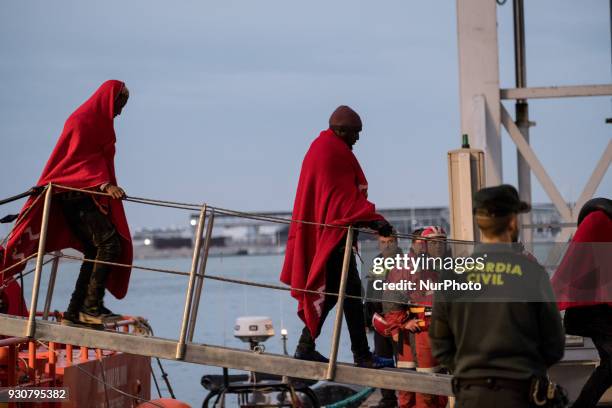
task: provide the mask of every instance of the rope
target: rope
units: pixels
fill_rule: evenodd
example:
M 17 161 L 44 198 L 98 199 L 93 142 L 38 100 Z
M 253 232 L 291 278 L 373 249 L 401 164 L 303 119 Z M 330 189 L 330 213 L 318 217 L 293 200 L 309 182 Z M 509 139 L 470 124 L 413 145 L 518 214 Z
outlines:
M 159 399 L 160 398 L 162 398 L 161 391 L 152 365 L 150 365 L 151 374 L 154 382 L 155 387 L 157 391 Z
M 367 234 L 376 235 L 375 231 L 364 228 L 357 228 L 353 226 L 349 226 L 293 219 L 232 210 L 220 207 L 212 206 L 207 206 L 207 212 L 214 212 L 230 216 L 274 223 L 288 224 L 297 223 L 316 226 L 343 229 L 353 228 L 356 231 Z M 146 198 L 141 197 L 125 196 L 124 200 L 143 204 L 197 211 L 203 208 L 201 204 L 188 203 Z M 418 239 L 425 241 L 440 241 L 440 238 L 431 238 L 409 233 L 397 233 L 392 235 L 398 238 Z M 54 184 L 52 185 L 58 188 L 73 191 L 77 191 L 97 195 L 106 196 L 110 197 L 110 194 L 98 191 L 81 189 Z M 472 241 L 449 239 L 445 239 L 445 242 L 454 243 L 472 244 L 476 242 Z
M 78 363 L 74 366 L 76 367 L 91 378 L 110 388 L 116 392 L 120 394 L 129 398 L 144 402 L 162 408 L 164 408 L 164 406 L 151 400 L 148 400 L 138 396 L 125 392 L 90 373 L 86 370 L 82 368 Z
M 358 232 L 371 235 L 377 235 L 377 232 L 367 228 L 362 228 L 335 224 L 321 223 L 310 221 L 291 219 L 285 218 L 231 210 L 219 207 L 211 206 L 207 206 L 211 211 L 215 211 L 216 213 L 243 218 L 274 223 L 288 224 L 296 223 L 324 227 L 343 229 L 347 229 L 351 227 Z M 440 238 L 435 238 L 423 237 L 417 234 L 409 233 L 398 233 L 391 235 L 398 238 L 416 239 L 426 241 L 440 241 Z M 476 242 L 470 241 L 450 239 L 446 239 L 443 241 L 450 243 L 467 243 L 472 244 Z
M 172 399 L 176 399 L 174 392 L 169 380 L 167 372 L 165 371 L 159 358 L 155 357 L 161 373 L 161 376 L 164 381 L 165 382 L 169 392 Z M 154 337 L 154 332 L 152 327 L 148 321 L 144 319 L 139 319 L 138 323 L 143 326 L 148 333 Z M 153 367 L 151 365 L 151 371 L 153 375 L 159 396 L 161 397 L 161 393 L 155 376 L 153 371 Z
M 102 363 L 101 359 L 99 359 L 98 362 L 101 368 L 101 374 L 102 380 L 104 383 L 104 390 L 106 406 L 108 408 L 110 408 L 108 393 L 108 387 L 106 381 L 106 376 L 104 371 L 104 367 Z
M 44 195 L 43 194 L 39 194 L 29 207 L 21 214 L 20 215 L 15 222 L 13 227 L 13 231 L 16 226 L 20 223 L 37 203 L 40 202 L 40 198 Z M 12 231 L 0 242 L 0 246 L 5 246 L 7 241 L 11 238 Z M 43 191 L 46 191 L 46 187 L 45 187 Z
M 37 257 L 38 253 L 34 253 L 32 254 L 7 268 L 6 268 L 1 271 L 0 270 L 0 274 L 2 277 L 2 281 L 4 281 L 4 274 L 9 271 L 24 263 L 26 263 L 31 259 L 35 257 Z
M 1 285 L 0 286 L 0 290 L 1 290 L 7 287 L 8 285 L 9 284 L 18 279 L 17 275 L 13 275 L 13 276 L 3 281 Z M 21 274 L 20 273 L 19 279 L 21 279 L 26 276 L 34 272 L 35 272 L 36 268 L 33 268 Z M 44 266 L 51 262 L 56 258 L 54 257 L 50 259 L 49 259 L 41 264 Z
M 78 368 L 92 378 L 101 383 L 106 387 L 109 387 L 115 391 L 121 394 L 130 398 L 149 403 L 159 407 L 164 408 L 164 406 L 160 404 L 154 402 L 125 392 L 119 389 L 99 378 L 93 375 L 79 366 L 79 364 L 72 365 Z M 39 339 L 35 341 L 45 348 L 50 352 L 49 346 Z M 102 372 L 105 370 L 100 360 L 100 364 L 102 367 Z M 56 356 L 58 353 L 58 351 L 55 351 Z M 108 406 L 108 399 L 106 402 Z
M 208 274 L 201 274 L 195 273 L 194 275 L 197 277 L 219 281 L 229 283 L 290 292 L 293 291 L 311 294 L 330 296 L 338 296 L 340 292 L 334 292 L 320 291 L 269 284 L 242 279 L 228 278 L 220 276 Z M 192 276 L 189 272 L 180 271 L 168 269 L 147 267 L 136 265 L 131 265 L 113 262 L 96 260 L 87 258 L 68 255 L 61 253 L 57 256 L 69 259 L 120 267 L 132 268 L 152 272 L 158 272 L 184 276 Z M 409 306 L 416 306 L 419 304 L 388 299 L 383 300 L 375 298 L 345 294 L 345 298 L 362 300 L 368 302 L 379 302 Z
M 109 387 L 121 394 L 129 398 L 138 399 L 136 400 L 147 402 L 154 405 L 163 408 L 165 407 L 152 401 L 133 395 L 127 393 L 117 388 L 103 380 L 100 379 L 94 375 L 80 367 L 79 368 L 79 364 L 74 364 L 73 367 L 76 367 L 95 380 L 103 384 L 105 388 Z M 51 350 L 47 344 L 40 340 L 35 341 L 42 346 L 47 349 L 47 351 L 51 352 Z M 100 364 L 102 367 L 102 373 L 104 373 L 104 367 L 100 360 Z M 59 353 L 57 349 L 54 353 L 55 353 L 56 357 Z M 106 396 L 106 403 L 108 406 L 108 396 Z

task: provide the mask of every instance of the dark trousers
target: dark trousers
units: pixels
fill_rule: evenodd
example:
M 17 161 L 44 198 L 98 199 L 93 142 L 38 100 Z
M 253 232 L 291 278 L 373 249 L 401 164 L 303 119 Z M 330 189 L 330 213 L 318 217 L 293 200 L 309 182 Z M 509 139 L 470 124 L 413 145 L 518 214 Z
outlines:
M 351 349 L 355 358 L 357 359 L 369 357 L 370 353 L 365 330 L 365 321 L 363 313 L 363 306 L 360 299 L 349 298 L 345 298 L 344 303 L 344 315 L 348 329 L 351 341 Z M 327 275 L 326 276 L 326 292 L 338 293 L 339 291 L 341 273 L 344 254 L 344 241 L 332 251 L 332 252 L 326 264 Z M 362 295 L 362 289 L 360 280 L 354 255 L 351 254 L 350 262 L 347 279 L 346 294 L 358 297 Z M 297 346 L 299 350 L 307 351 L 315 349 L 315 342 L 308 328 L 304 327 Z M 319 332 L 328 314 L 337 303 L 337 296 L 328 294 L 325 298 L 322 308 L 322 312 L 319 325 Z
M 528 389 L 523 392 L 515 390 L 498 387 L 491 387 L 470 385 L 470 386 L 461 387 L 456 394 L 456 399 L 455 408 L 482 408 L 486 407 L 503 408 L 526 408 L 530 407 Z
M 612 336 L 599 335 L 592 338 L 594 344 L 598 351 L 600 358 L 600 364 L 591 375 L 585 384 L 579 396 L 572 406 L 574 408 L 586 408 L 595 407 L 600 399 L 608 388 L 612 386 Z
M 394 358 L 394 348 L 393 341 L 391 337 L 384 337 L 374 330 L 374 340 L 375 354 L 381 357 L 390 358 Z M 397 406 L 397 399 L 396 395 L 395 390 L 381 389 L 381 393 L 382 397 L 379 405 L 388 406 Z
M 605 305 L 595 305 L 585 307 L 571 308 L 566 311 L 564 322 L 568 333 L 591 338 L 599 354 L 600 359 L 600 363 L 585 384 L 580 394 L 572 406 L 574 408 L 579 408 L 594 407 L 605 392 L 612 384 L 612 307 Z
M 117 261 L 121 253 L 121 244 L 119 236 L 109 217 L 101 211 L 90 196 L 79 192 L 59 193 L 57 198 L 70 230 L 83 243 L 83 253 L 85 258 L 109 262 Z M 84 262 L 81 267 L 67 312 L 78 313 L 83 307 L 90 308 L 95 308 L 99 306 L 104 295 L 105 283 L 111 268 L 110 266 L 96 263 Z

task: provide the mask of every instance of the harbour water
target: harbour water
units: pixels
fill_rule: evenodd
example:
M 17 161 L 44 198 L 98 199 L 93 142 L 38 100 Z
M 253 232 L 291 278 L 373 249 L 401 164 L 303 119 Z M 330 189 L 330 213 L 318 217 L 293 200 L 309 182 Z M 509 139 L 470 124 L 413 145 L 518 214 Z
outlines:
M 268 315 L 273 321 L 276 335 L 265 343 L 266 352 L 283 353 L 283 348 L 280 334 L 281 328 L 286 328 L 289 334 L 287 348 L 292 354 L 303 325 L 296 314 L 297 303 L 288 292 L 240 285 L 212 280 L 205 280 L 194 338 L 194 342 L 245 349 L 249 346 L 233 337 L 234 320 L 241 315 Z M 104 303 L 113 311 L 121 314 L 144 317 L 148 319 L 157 337 L 178 339 L 188 277 L 133 269 L 131 277 L 129 290 L 125 299 L 117 300 L 107 293 Z M 273 284 L 277 284 L 283 260 L 283 255 L 264 256 L 241 256 L 209 258 L 207 266 L 208 274 Z M 162 360 L 177 398 L 187 402 L 194 407 L 200 407 L 207 392 L 199 383 L 203 374 L 221 374 L 221 368 L 172 361 Z M 65 310 L 81 264 L 76 262 L 61 260 L 51 310 Z M 171 259 L 137 260 L 134 264 L 150 267 L 156 267 L 189 272 L 191 258 Z M 329 354 L 333 318 L 328 318 L 318 342 L 318 349 L 325 355 Z M 348 334 L 343 326 L 339 354 L 339 361 L 352 361 Z M 49 265 L 44 269 L 38 309 L 42 309 L 49 275 Z M 24 279 L 25 294 L 28 304 L 32 283 L 32 273 Z M 167 389 L 161 380 L 157 364 L 152 366 L 162 389 L 162 395 L 168 397 Z M 157 392 L 152 384 L 152 396 L 157 397 Z M 33 267 L 32 260 L 27 267 Z

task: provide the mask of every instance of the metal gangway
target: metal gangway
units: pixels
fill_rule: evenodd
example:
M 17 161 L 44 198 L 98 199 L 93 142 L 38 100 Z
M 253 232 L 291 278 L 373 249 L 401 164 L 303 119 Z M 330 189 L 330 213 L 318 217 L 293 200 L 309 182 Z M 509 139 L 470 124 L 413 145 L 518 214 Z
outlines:
M 421 373 L 397 369 L 370 369 L 337 362 L 337 357 L 342 324 L 344 298 L 349 297 L 345 292 L 353 239 L 355 231 L 373 233 L 351 226 L 329 225 L 241 212 L 200 204 L 183 203 L 128 196 L 124 200 L 142 204 L 167 207 L 199 212 L 199 217 L 195 230 L 195 240 L 190 272 L 98 261 L 54 252 L 50 260 L 44 260 L 52 194 L 56 189 L 79 191 L 90 194 L 107 195 L 101 192 L 77 189 L 48 183 L 32 205 L 37 205 L 40 198 L 44 197 L 41 226 L 37 252 L 26 257 L 10 267 L 0 272 L 4 273 L 32 259 L 36 258 L 29 314 L 27 318 L 0 314 L 0 331 L 2 335 L 20 337 L 98 349 L 105 349 L 138 355 L 246 371 L 252 371 L 313 380 L 331 380 L 341 383 L 442 395 L 452 395 L 451 376 L 444 374 Z M 221 280 L 225 282 L 287 291 L 298 290 L 311 293 L 338 296 L 330 350 L 329 363 L 300 360 L 284 355 L 254 352 L 245 350 L 195 343 L 193 339 L 205 279 Z M 112 331 L 102 331 L 84 327 L 67 326 L 48 320 L 49 312 L 60 258 L 92 262 L 96 262 L 156 272 L 187 276 L 188 280 L 180 329 L 177 340 Z M 305 290 L 217 276 L 205 273 L 214 223 L 215 213 L 270 222 L 289 224 L 293 222 L 307 223 L 332 228 L 343 228 L 347 230 L 339 293 Z M 42 318 L 36 319 L 43 265 L 52 262 Z M 412 238 L 412 234 L 396 234 L 403 238 Z

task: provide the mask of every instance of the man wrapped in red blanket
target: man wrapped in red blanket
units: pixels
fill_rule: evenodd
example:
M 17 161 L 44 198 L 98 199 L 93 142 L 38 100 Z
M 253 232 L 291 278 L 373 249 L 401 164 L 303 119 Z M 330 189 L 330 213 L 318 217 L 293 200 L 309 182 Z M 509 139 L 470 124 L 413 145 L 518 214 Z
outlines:
M 552 283 L 556 293 L 559 309 L 565 310 L 564 323 L 567 333 L 591 338 L 600 356 L 600 362 L 585 384 L 573 406 L 577 408 L 586 407 L 595 407 L 605 392 L 612 384 L 612 200 L 601 197 L 592 199 L 585 203 L 578 216 L 578 227 L 560 264 L 552 279 Z
M 326 362 L 326 358 L 315 350 L 315 339 L 319 336 L 324 320 L 337 301 L 337 296 L 303 292 L 299 289 L 337 293 L 339 288 L 346 234 L 346 226 L 367 226 L 386 236 L 390 235 L 392 228 L 381 215 L 376 213 L 374 204 L 367 200 L 367 180 L 352 150 L 353 145 L 357 142 L 362 125 L 359 115 L 348 106 L 339 106 L 331 116 L 329 122 L 330 127 L 319 135 L 311 145 L 303 161 L 292 216 L 297 221 L 291 224 L 289 232 L 284 263 L 280 279 L 293 289 L 292 296 L 298 300 L 298 314 L 305 324 L 295 355 L 295 358 Z M 364 366 L 375 367 L 377 361 L 370 352 L 365 332 L 365 323 L 360 299 L 347 298 L 344 302 L 344 313 L 350 336 L 355 363 Z M 361 296 L 361 285 L 354 255 L 351 254 L 346 290 L 347 295 Z
M 67 248 L 78 249 L 88 259 L 104 262 L 132 264 L 132 242 L 121 199 L 125 193 L 117 184 L 114 166 L 115 145 L 114 118 L 120 114 L 129 97 L 128 89 L 122 81 L 110 80 L 103 83 L 94 94 L 67 119 L 62 133 L 36 185 L 43 186 L 54 183 L 53 192 L 46 245 L 46 253 Z M 63 323 L 69 324 L 78 323 L 99 326 L 105 321 L 120 318 L 104 306 L 103 299 L 106 287 L 116 298 L 123 298 L 127 291 L 131 269 L 101 263 L 83 262 L 68 308 L 64 314 Z M 42 201 L 39 197 L 32 197 L 27 201 L 10 235 L 3 262 L 3 270 L 36 252 L 41 227 Z M 107 193 L 108 196 L 94 195 L 86 192 L 63 189 L 59 186 Z M 26 264 L 10 269 L 11 275 L 21 270 Z

